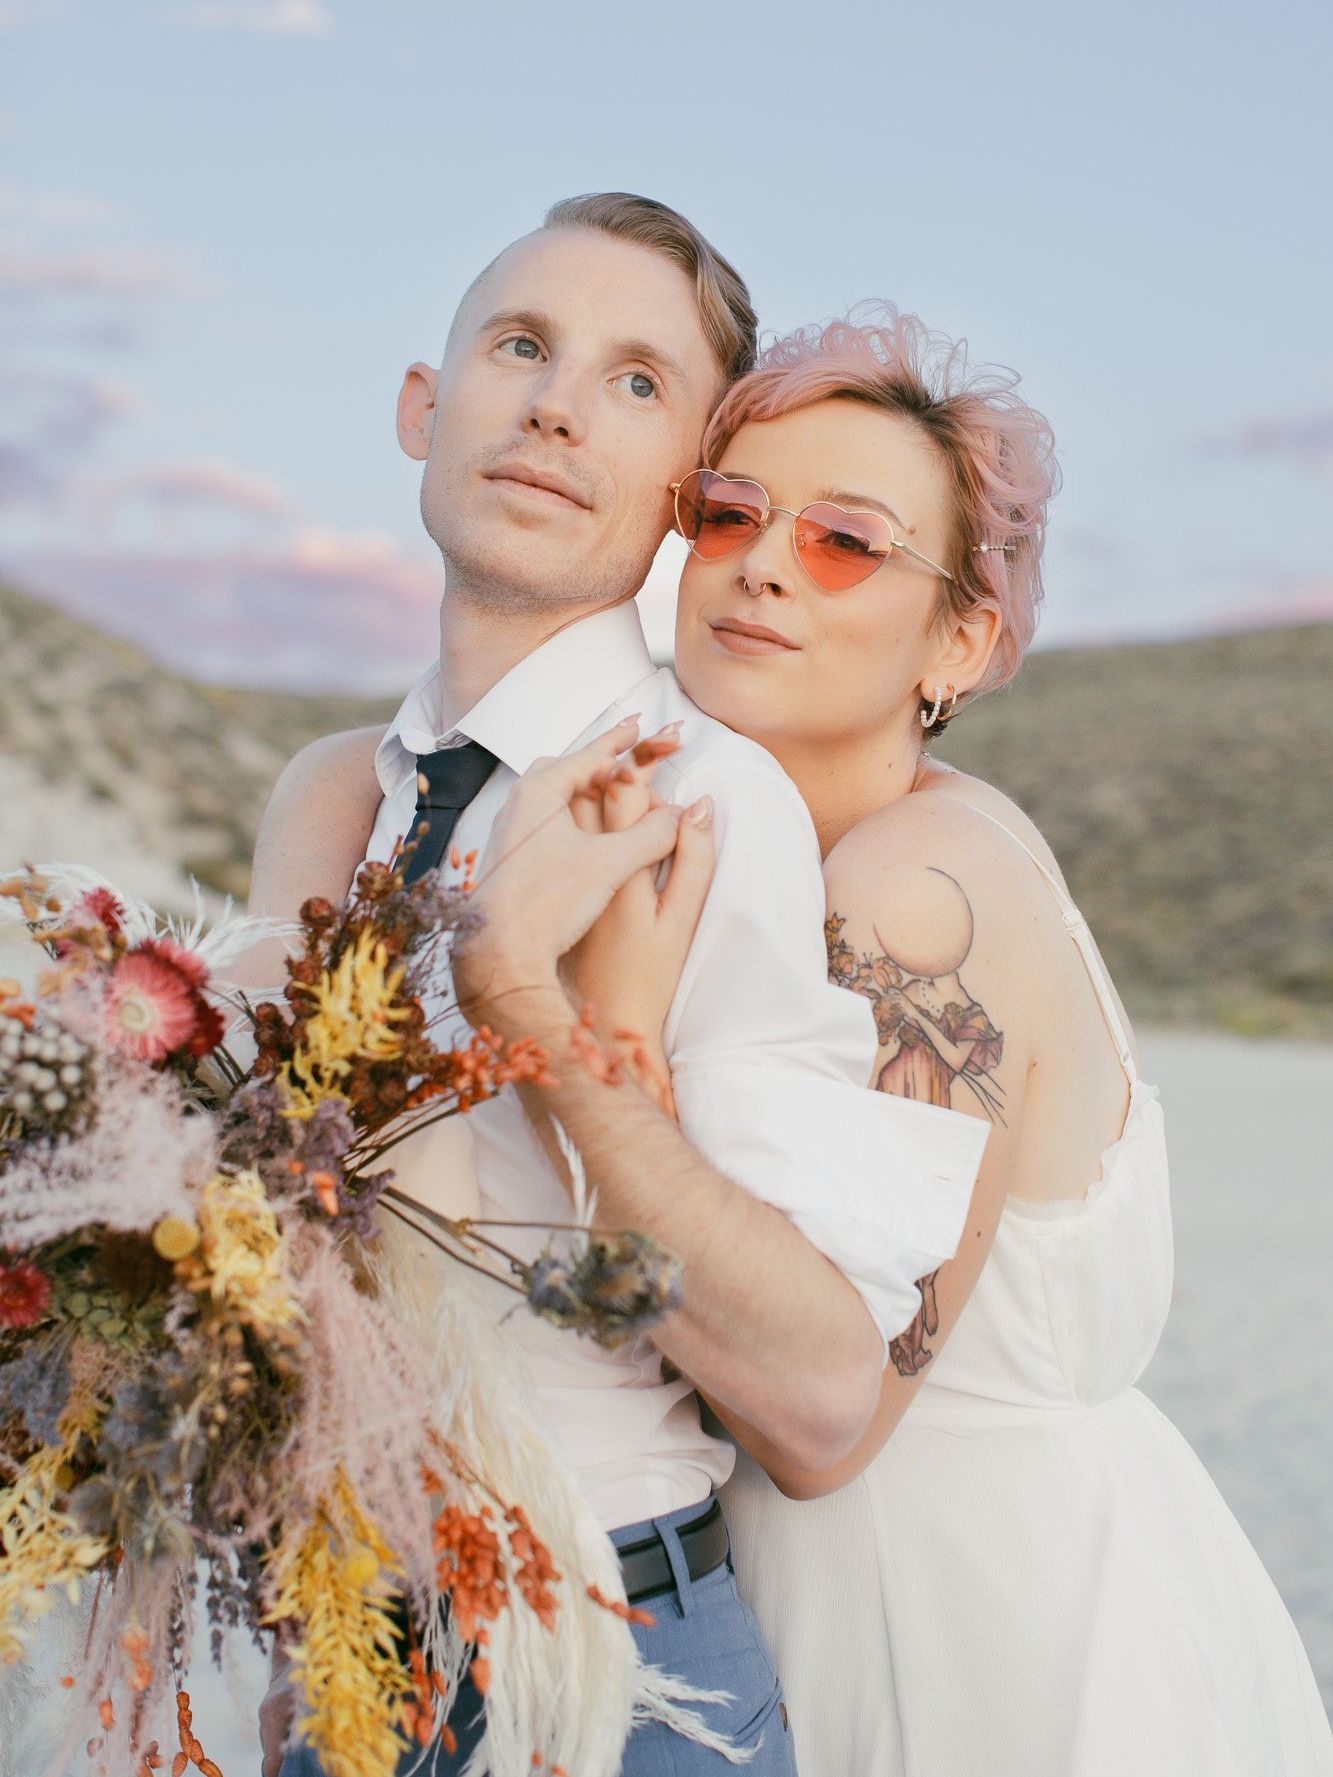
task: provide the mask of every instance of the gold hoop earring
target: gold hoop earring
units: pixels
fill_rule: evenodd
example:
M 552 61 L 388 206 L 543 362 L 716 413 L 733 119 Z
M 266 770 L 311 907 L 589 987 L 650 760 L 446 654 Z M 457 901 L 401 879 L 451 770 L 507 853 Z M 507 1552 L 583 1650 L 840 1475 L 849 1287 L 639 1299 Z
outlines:
M 922 710 L 920 714 L 920 720 L 923 728 L 929 730 L 939 718 L 943 702 L 944 693 L 938 685 L 934 687 L 935 695 L 934 705 L 929 712 Z

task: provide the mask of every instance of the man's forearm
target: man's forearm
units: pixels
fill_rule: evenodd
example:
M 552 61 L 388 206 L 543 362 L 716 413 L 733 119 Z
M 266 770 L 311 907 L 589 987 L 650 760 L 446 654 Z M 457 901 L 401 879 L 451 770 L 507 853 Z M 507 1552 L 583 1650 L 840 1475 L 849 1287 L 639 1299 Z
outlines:
M 570 1044 L 574 1016 L 563 993 L 555 986 L 529 990 L 506 1013 L 550 1051 L 557 1088 L 531 1089 L 533 1114 L 554 1113 L 580 1152 L 603 1226 L 645 1231 L 680 1256 L 684 1267 L 684 1306 L 653 1329 L 655 1344 L 681 1371 L 788 1451 L 794 1461 L 826 1464 L 850 1450 L 874 1410 L 882 1371 L 882 1344 L 869 1313 L 854 1287 L 777 1209 L 756 1199 L 711 1166 L 635 1084 L 609 1085 L 595 1076 Z

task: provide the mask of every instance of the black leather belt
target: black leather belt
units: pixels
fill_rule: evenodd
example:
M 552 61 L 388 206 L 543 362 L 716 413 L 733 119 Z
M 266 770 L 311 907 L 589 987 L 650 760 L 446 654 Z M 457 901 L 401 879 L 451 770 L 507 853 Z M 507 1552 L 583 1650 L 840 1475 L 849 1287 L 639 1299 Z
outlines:
M 675 1581 L 666 1549 L 660 1537 L 655 1534 L 618 1550 L 627 1600 L 633 1605 L 674 1588 Z M 720 1503 L 715 1497 L 699 1517 L 678 1527 L 677 1531 L 690 1579 L 696 1580 L 713 1571 L 727 1559 L 729 1548 L 728 1534 Z

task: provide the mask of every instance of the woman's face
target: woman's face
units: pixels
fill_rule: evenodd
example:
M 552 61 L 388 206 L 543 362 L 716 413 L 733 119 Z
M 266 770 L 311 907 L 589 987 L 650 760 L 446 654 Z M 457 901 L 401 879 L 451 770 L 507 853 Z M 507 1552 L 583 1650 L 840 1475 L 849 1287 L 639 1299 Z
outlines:
M 681 579 L 676 630 L 676 672 L 687 694 L 708 714 L 770 748 L 780 759 L 820 743 L 836 747 L 916 720 L 920 691 L 943 647 L 937 619 L 941 582 L 931 570 L 896 548 L 871 575 L 843 592 L 825 592 L 804 570 L 794 554 L 791 516 L 777 512 L 760 535 L 734 554 L 712 561 L 690 554 Z M 890 513 L 896 535 L 938 563 L 946 558 L 949 518 L 947 472 L 936 448 L 912 419 L 849 398 L 832 398 L 786 416 L 743 425 L 714 466 L 727 476 L 757 481 L 775 505 L 797 512 L 817 500 Z M 746 628 L 767 631 L 774 639 L 745 634 Z

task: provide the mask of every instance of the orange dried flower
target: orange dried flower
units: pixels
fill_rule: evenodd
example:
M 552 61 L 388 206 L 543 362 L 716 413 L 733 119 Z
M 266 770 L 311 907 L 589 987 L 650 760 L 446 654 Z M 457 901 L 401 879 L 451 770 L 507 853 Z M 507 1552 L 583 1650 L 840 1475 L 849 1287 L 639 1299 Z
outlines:
M 679 749 L 680 743 L 679 735 L 662 734 L 649 737 L 637 743 L 631 753 L 635 766 L 645 766 L 668 756 Z
M 189 1693 L 178 1690 L 177 1697 L 178 1730 L 181 1750 L 174 1757 L 172 1767 L 172 1777 L 181 1777 L 190 1764 L 194 1764 L 202 1777 L 224 1777 L 215 1762 L 207 1758 L 200 1742 L 192 1730 L 192 1715 Z
M 508 1585 L 502 1568 L 500 1539 L 489 1525 L 490 1510 L 484 1505 L 478 1513 L 465 1513 L 459 1506 L 447 1504 L 436 1518 L 432 1540 L 437 1557 L 437 1582 L 442 1593 L 448 1596 L 460 1637 L 469 1642 L 477 1640 L 479 1624 L 485 1619 L 495 1619 L 508 1603 Z
M 434 1695 L 444 1693 L 445 1687 L 442 1674 L 427 1671 L 424 1655 L 418 1647 L 409 1652 L 409 1679 L 414 1693 L 405 1699 L 402 1706 L 403 1724 L 409 1734 L 423 1747 L 429 1744 L 434 1730 Z
M 589 1583 L 586 1589 L 587 1595 L 592 1602 L 629 1624 L 635 1624 L 648 1628 L 656 1627 L 656 1618 L 649 1613 L 632 1607 L 626 1603 L 607 1599 L 595 1584 Z
M 548 1549 L 535 1535 L 523 1507 L 515 1505 L 506 1512 L 511 1553 L 517 1562 L 513 1581 L 533 1612 L 547 1629 L 554 1630 L 558 1601 L 552 1588 L 561 1578 Z
M 592 1008 L 585 1007 L 578 1022 L 570 1031 L 570 1047 L 576 1057 L 593 1077 L 601 1083 L 618 1085 L 623 1082 L 624 1072 L 621 1058 L 602 1044 L 591 1028 Z
M 121 1638 L 121 1645 L 131 1662 L 130 1686 L 135 1691 L 141 1693 L 150 1687 L 152 1680 L 152 1668 L 146 1655 L 150 1644 L 149 1636 L 142 1629 L 127 1629 Z
M 309 1172 L 308 1181 L 314 1189 L 321 1208 L 332 1218 L 339 1214 L 339 1203 L 337 1191 L 337 1182 L 333 1174 L 322 1170 Z
M 0 1008 L 0 1015 L 14 1020 L 22 1025 L 25 1030 L 31 1031 L 35 1020 L 36 1008 L 32 1003 L 7 1001 Z M 15 992 L 18 988 L 18 984 L 14 983 Z

